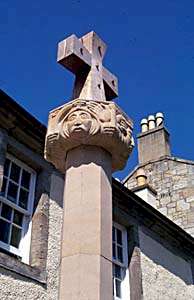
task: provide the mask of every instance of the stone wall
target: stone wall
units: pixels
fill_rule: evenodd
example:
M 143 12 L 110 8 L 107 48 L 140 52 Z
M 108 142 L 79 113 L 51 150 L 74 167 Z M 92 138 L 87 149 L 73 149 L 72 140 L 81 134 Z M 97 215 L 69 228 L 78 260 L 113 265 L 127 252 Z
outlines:
M 31 251 L 32 257 L 30 266 L 24 264 L 12 257 L 0 253 L 0 257 L 3 256 L 6 261 L 6 265 L 0 261 L 0 295 L 2 300 L 6 299 L 23 300 L 29 299 L 30 300 L 54 300 L 58 299 L 59 272 L 60 262 L 61 233 L 62 227 L 63 197 L 64 178 L 58 172 L 54 172 L 51 176 L 50 180 L 49 209 L 47 212 L 49 216 L 49 220 L 48 225 L 44 222 L 44 218 L 42 218 L 42 213 L 38 213 L 36 217 L 38 224 L 35 226 L 33 234 L 35 237 L 32 241 L 32 246 Z M 45 204 L 43 200 L 43 203 L 39 203 L 40 207 L 42 210 Z M 45 236 L 44 232 L 48 233 Z M 4 267 L 1 268 L 2 264 Z
M 157 193 L 156 202 L 156 206 L 159 211 L 168 217 L 184 229 L 190 234 L 194 237 L 194 162 L 178 159 L 171 157 L 166 157 L 159 160 L 142 165 L 148 178 L 148 183 L 155 189 Z M 135 170 L 127 179 L 124 185 L 130 189 L 133 188 L 137 185 L 135 177 Z
M 47 299 L 46 294 L 46 286 L 38 283 L 37 282 L 30 279 L 31 278 L 26 278 L 6 269 L 2 268 L 0 268 L 0 299 L 3 300 L 45 300 Z
M 56 300 L 58 297 L 59 272 L 60 260 L 60 247 L 62 223 L 63 199 L 64 180 L 62 175 L 43 159 L 43 157 L 15 139 L 7 134 L 5 130 L 0 130 L 0 186 L 2 181 L 5 157 L 7 152 L 11 154 L 15 157 L 24 162 L 35 170 L 37 174 L 34 209 L 32 219 L 31 247 L 29 265 L 23 263 L 18 259 L 0 249 L 0 299 L 29 300 Z
M 159 242 L 155 240 L 140 229 L 139 232 L 139 240 L 141 252 L 142 287 L 143 291 L 143 299 L 148 300 L 167 300 L 171 299 L 182 300 L 194 300 L 194 290 L 193 281 L 192 266 L 190 261 L 183 257 L 181 255 L 170 250 Z
M 2 104 L 0 108 L 0 192 L 2 187 L 5 158 L 8 153 L 33 169 L 36 173 L 36 182 L 34 206 L 31 223 L 32 223 L 29 264 L 23 263 L 20 258 L 16 257 L 0 248 L 0 299 L 29 300 L 54 300 L 58 299 L 60 255 L 62 220 L 64 179 L 62 175 L 54 169 L 55 168 L 43 158 L 44 147 L 44 143 L 46 132 L 46 127 L 33 117 L 8 96 L 1 91 L 0 96 Z

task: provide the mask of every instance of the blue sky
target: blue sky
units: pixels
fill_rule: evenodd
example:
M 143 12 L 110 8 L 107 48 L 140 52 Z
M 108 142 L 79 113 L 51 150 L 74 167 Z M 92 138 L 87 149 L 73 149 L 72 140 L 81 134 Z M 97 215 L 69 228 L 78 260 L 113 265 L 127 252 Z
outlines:
M 0 87 L 42 122 L 46 124 L 49 110 L 66 102 L 70 98 L 74 76 L 56 63 L 57 42 L 74 33 L 79 37 L 88 32 L 94 30 L 107 43 L 108 47 L 104 63 L 119 79 L 119 96 L 117 102 L 133 120 L 135 125 L 134 134 L 138 134 L 140 120 L 147 115 L 162 111 L 165 115 L 165 123 L 171 134 L 172 151 L 175 156 L 194 160 L 194 140 L 193 135 L 194 113 L 194 0 L 165 0 L 161 1 L 149 0 L 99 1 L 79 0 L 65 1 L 37 0 L 31 1 L 1 0 L 0 9 L 0 35 L 1 39 L 0 56 Z M 123 177 L 130 171 L 137 162 L 137 146 L 125 170 L 116 176 Z

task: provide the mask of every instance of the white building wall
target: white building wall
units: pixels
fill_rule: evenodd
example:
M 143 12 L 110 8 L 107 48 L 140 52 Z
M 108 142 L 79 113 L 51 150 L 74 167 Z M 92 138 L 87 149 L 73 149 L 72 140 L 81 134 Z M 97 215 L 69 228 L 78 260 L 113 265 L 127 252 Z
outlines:
M 152 238 L 141 229 L 139 231 L 139 237 L 141 252 L 142 283 L 143 285 L 143 299 L 146 300 L 194 300 L 194 293 L 193 276 L 190 262 L 187 261 L 179 255 L 174 253 Z

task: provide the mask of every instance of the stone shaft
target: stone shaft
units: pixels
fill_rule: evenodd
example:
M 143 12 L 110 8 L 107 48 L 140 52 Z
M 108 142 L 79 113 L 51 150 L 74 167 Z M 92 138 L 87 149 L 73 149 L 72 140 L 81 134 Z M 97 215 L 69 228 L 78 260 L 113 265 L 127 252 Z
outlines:
M 66 172 L 64 196 L 64 216 L 61 257 L 60 300 L 112 300 L 112 198 L 111 175 L 111 155 L 107 152 L 99 147 L 93 146 L 80 146 L 68 152 L 66 160 Z

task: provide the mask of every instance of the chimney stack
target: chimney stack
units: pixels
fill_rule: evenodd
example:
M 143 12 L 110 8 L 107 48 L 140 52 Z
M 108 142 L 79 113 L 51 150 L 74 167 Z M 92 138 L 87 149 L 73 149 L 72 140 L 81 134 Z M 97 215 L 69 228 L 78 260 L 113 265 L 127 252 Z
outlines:
M 138 187 L 143 186 L 147 184 L 147 177 L 145 173 L 144 169 L 141 168 L 137 170 L 136 175 L 137 185 Z
M 138 136 L 138 154 L 139 162 L 140 164 L 144 164 L 150 161 L 156 160 L 164 156 L 168 156 L 171 155 L 170 150 L 169 138 L 169 134 L 167 130 L 164 126 L 164 118 L 163 113 L 159 112 L 154 116 L 155 115 L 151 115 L 146 119 L 147 118 L 142 119 L 141 124 L 141 132 Z
M 137 186 L 136 187 L 131 189 L 135 194 L 151 205 L 155 208 L 156 208 L 156 197 L 157 193 L 147 182 L 147 177 L 145 172 L 143 168 L 139 168 L 136 173 Z

